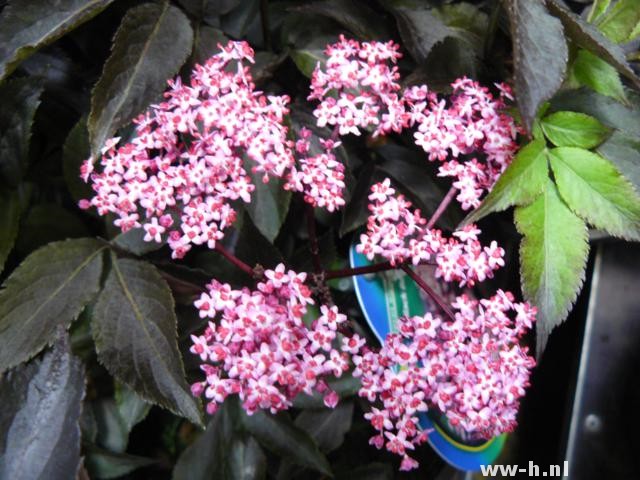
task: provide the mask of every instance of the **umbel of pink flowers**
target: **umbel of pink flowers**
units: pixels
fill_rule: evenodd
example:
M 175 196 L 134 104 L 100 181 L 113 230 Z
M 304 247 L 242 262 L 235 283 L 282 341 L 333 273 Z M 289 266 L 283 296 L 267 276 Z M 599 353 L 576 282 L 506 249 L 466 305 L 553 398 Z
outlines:
M 331 126 L 333 134 L 320 139 L 305 127 L 293 141 L 284 120 L 289 112 L 289 97 L 257 92 L 246 62 L 254 62 L 254 53 L 246 42 L 230 42 L 207 62 L 194 68 L 189 84 L 171 80 L 163 101 L 135 119 L 136 133 L 126 144 L 116 137 L 106 142 L 95 171 L 93 157 L 83 163 L 81 174 L 92 186 L 96 195 L 79 203 L 84 208 L 95 207 L 100 215 L 113 214 L 120 229 L 144 228 L 146 242 L 167 242 L 174 258 L 181 258 L 196 244 L 215 248 L 237 216 L 232 201 L 250 202 L 256 176 L 266 183 L 273 177 L 284 179 L 284 188 L 300 193 L 308 204 L 333 212 L 344 205 L 344 167 L 334 153 L 343 135 L 369 133 L 376 136 L 412 129 L 416 144 L 425 150 L 425 161 L 439 161 L 439 175 L 454 178 L 452 192 L 465 210 L 478 206 L 484 193 L 490 190 L 517 150 L 517 128 L 512 118 L 504 113 L 505 99 L 512 99 L 508 86 L 498 85 L 499 97 L 467 78 L 455 81 L 452 95 L 441 99 L 423 85 L 402 89 L 398 81 L 399 46 L 391 42 L 359 42 L 343 38 L 326 48 L 326 62 L 317 66 L 312 76 L 309 100 L 318 102 L 314 112 L 318 127 Z M 304 274 L 279 267 L 265 271 L 255 289 L 236 290 L 213 279 L 195 304 L 202 318 L 211 319 L 202 335 L 192 337 L 191 352 L 201 357 L 204 378 L 191 386 L 194 396 L 205 395 L 210 414 L 230 395 L 237 395 L 248 415 L 265 408 L 273 413 L 290 408 L 297 394 L 319 392 L 328 407 L 335 407 L 339 399 L 326 380 L 350 370 L 362 381 L 359 395 L 371 402 L 370 412 L 365 415 L 377 432 L 370 443 L 402 456 L 403 471 L 418 466 L 409 453 L 427 437 L 418 427 L 418 413 L 434 407 L 447 417 L 452 427 L 483 439 L 515 428 L 518 406 L 535 362 L 518 341 L 535 320 L 535 307 L 514 301 L 512 293 L 500 291 L 492 298 L 477 300 L 459 295 L 445 319 L 432 314 L 400 319 L 398 333 L 389 334 L 380 350 L 369 346 L 357 334 L 342 335 L 347 319 L 334 305 L 321 304 L 316 318 L 309 319 L 314 300 Z M 369 220 L 357 248 L 369 258 L 384 258 L 393 266 L 431 262 L 440 280 L 470 287 L 492 276 L 504 263 L 504 251 L 494 241 L 483 247 L 475 224 L 447 236 L 429 222 L 386 180 L 371 187 Z

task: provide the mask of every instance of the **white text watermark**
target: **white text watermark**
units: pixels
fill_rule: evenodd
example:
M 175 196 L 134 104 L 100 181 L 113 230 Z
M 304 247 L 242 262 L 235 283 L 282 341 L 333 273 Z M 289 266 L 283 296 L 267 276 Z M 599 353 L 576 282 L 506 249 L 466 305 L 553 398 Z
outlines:
M 481 471 L 482 475 L 491 477 L 495 476 L 510 477 L 515 477 L 525 473 L 530 477 L 556 477 L 560 478 L 564 477 L 568 477 L 568 461 L 564 461 L 562 466 L 560 465 L 550 465 L 547 467 L 541 467 L 533 462 L 531 460 L 527 466 L 515 465 L 504 465 L 500 464 L 490 465 L 481 465 Z

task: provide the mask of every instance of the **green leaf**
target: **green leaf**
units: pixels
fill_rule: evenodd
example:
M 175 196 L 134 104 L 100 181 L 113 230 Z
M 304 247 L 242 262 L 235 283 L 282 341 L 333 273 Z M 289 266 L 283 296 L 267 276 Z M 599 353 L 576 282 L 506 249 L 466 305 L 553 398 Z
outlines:
M 102 251 L 106 248 L 94 239 L 79 239 L 53 243 L 41 248 L 30 255 L 11 275 L 4 283 L 0 296 L 0 373 L 27 360 L 37 353 L 52 340 L 57 326 L 61 325 L 66 329 L 99 290 L 99 284 L 102 267 Z
M 271 79 L 280 66 L 289 58 L 289 53 L 285 52 L 278 54 L 262 51 L 260 52 L 256 52 L 255 57 L 255 62 L 250 65 L 250 70 L 253 80 L 256 85 L 260 85 Z
M 471 34 L 477 40 L 483 37 L 489 27 L 489 19 L 487 14 L 482 11 L 479 7 L 470 3 L 447 3 L 440 5 L 434 9 L 434 13 L 447 25 L 464 36 Z
M 586 22 L 581 18 L 569 10 L 562 4 L 555 0 L 547 0 L 547 4 L 551 12 L 560 19 L 564 27 L 566 34 L 570 38 L 578 45 L 589 51 L 605 62 L 611 65 L 633 82 L 640 88 L 640 81 L 630 66 L 626 59 L 624 50 L 619 46 L 609 40 L 594 26 Z
M 283 258 L 282 253 L 270 242 L 263 235 L 254 224 L 247 214 L 243 219 L 243 223 L 239 233 L 235 251 L 236 256 L 246 263 L 252 266 L 259 264 L 267 268 L 271 268 L 282 262 Z M 217 258 L 221 261 L 221 258 L 218 252 L 214 252 Z
M 598 147 L 597 152 L 604 157 L 613 162 L 620 171 L 634 186 L 636 191 L 640 191 L 640 138 L 627 135 L 621 132 L 615 131 L 603 144 Z
M 76 214 L 56 204 L 51 203 L 34 205 L 27 213 L 20 228 L 16 244 L 16 250 L 20 252 L 27 253 L 37 249 L 51 242 L 63 240 L 71 238 L 79 238 L 89 236 L 90 232 Z
M 597 92 L 611 97 L 621 102 L 627 101 L 623 85 L 618 72 L 609 64 L 597 56 L 585 50 L 580 49 L 572 65 L 572 72 L 574 77 L 581 84 L 589 87 Z
M 229 447 L 229 462 L 228 466 L 229 474 L 228 478 L 231 480 L 258 480 L 266 478 L 266 458 L 263 451 L 260 446 L 252 437 L 245 435 L 235 435 Z
M 589 247 L 587 241 L 587 228 L 584 222 L 570 210 L 560 197 L 554 183 L 549 179 L 542 194 L 531 205 L 516 208 L 514 215 L 517 230 L 524 236 L 520 246 L 520 262 L 522 289 L 526 299 L 539 308 L 536 323 L 538 356 L 544 349 L 548 336 L 554 328 L 565 320 L 583 284 Z
M 160 249 L 166 244 L 166 241 L 158 242 L 152 241 L 148 242 L 143 240 L 147 232 L 142 228 L 135 228 L 123 233 L 120 233 L 115 236 L 112 241 L 115 245 L 138 256 L 141 256 Z
M 640 22 L 638 22 L 630 34 L 628 38 L 629 43 L 630 42 L 636 40 L 639 36 L 640 38 Z M 636 55 L 636 59 L 637 61 L 637 57 Z
M 206 431 L 182 453 L 175 466 L 173 474 L 173 480 L 258 480 L 266 478 L 266 458 L 261 448 L 255 440 L 242 430 L 242 422 L 241 417 L 247 417 L 240 410 L 237 398 L 229 398 L 221 406 L 210 421 Z
M 435 45 L 441 42 L 448 37 L 454 35 L 454 32 L 430 9 L 419 3 L 405 0 L 386 0 L 381 4 L 391 11 L 396 19 L 399 32 L 405 46 L 417 63 L 424 63 Z
M 0 81 L 10 74 L 19 64 L 23 60 L 42 47 L 52 42 L 66 33 L 92 18 L 108 6 L 112 0 L 32 0 L 28 1 L 12 0 L 2 11 L 0 17 Z
M 338 448 L 343 443 L 345 434 L 350 430 L 352 421 L 354 405 L 352 401 L 341 401 L 334 409 L 325 408 L 318 410 L 305 410 L 296 417 L 294 424 L 305 431 L 314 439 L 318 446 L 323 452 L 328 453 Z
M 221 18 L 222 28 L 225 33 L 231 37 L 236 38 L 240 38 L 244 37 L 253 25 L 257 25 L 258 21 L 260 6 L 260 0 L 246 0 L 240 5 Z
M 640 22 L 640 0 L 619 0 L 614 5 L 597 23 L 600 30 L 612 41 L 616 43 L 622 43 L 630 40 L 631 34 Z
M 550 161 L 561 196 L 574 212 L 598 229 L 605 230 L 613 235 L 627 239 L 640 240 L 640 198 L 631 185 L 614 166 L 611 162 L 594 153 L 579 148 L 563 147 L 550 150 Z
M 94 157 L 107 138 L 142 111 L 161 94 L 165 87 L 167 79 L 177 72 L 190 53 L 193 39 L 193 33 L 188 20 L 181 11 L 167 2 L 161 4 L 149 3 L 133 8 L 127 12 L 114 38 L 111 55 L 106 62 L 101 77 L 93 90 L 88 124 Z
M 194 44 L 191 59 L 192 62 L 202 64 L 208 59 L 219 52 L 218 44 L 224 45 L 230 40 L 221 30 L 205 25 L 198 24 L 194 28 Z
M 313 469 L 325 475 L 332 476 L 330 466 L 327 460 L 311 437 L 301 429 L 294 425 L 286 414 L 271 415 L 260 410 L 252 415 L 244 417 L 245 428 L 266 448 L 281 456 L 286 457 L 296 464 Z
M 239 425 L 235 416 L 239 407 L 236 400 L 232 398 L 228 398 L 218 409 L 209 422 L 206 431 L 199 436 L 194 442 L 185 449 L 178 459 L 174 468 L 172 478 L 174 480 L 227 480 L 228 464 L 230 460 L 229 448 L 234 436 L 234 429 Z
M 20 78 L 0 86 L 0 103 L 2 107 L 0 111 L 0 179 L 15 187 L 22 179 L 26 170 L 29 154 L 29 147 L 31 135 L 31 129 L 37 109 L 40 103 L 40 96 L 42 92 L 42 86 L 28 78 L 24 79 Z
M 589 12 L 587 20 L 590 22 L 597 22 L 600 18 L 608 9 L 611 3 L 611 0 L 595 0 L 592 4 L 591 8 Z
M 621 104 L 613 99 L 585 89 L 571 90 L 564 91 L 555 96 L 551 103 L 554 111 L 562 110 L 582 112 L 596 118 L 605 125 L 618 129 L 636 136 L 640 136 L 640 109 L 633 109 Z
M 115 390 L 115 399 L 118 412 L 124 423 L 128 432 L 131 432 L 134 426 L 143 420 L 147 415 L 151 407 L 151 405 L 126 385 L 117 382 Z
M 284 180 L 277 178 L 270 178 L 267 184 L 263 182 L 263 174 L 258 172 L 252 172 L 248 169 L 249 174 L 255 187 L 255 189 L 251 195 L 251 202 L 243 205 L 254 224 L 266 239 L 273 242 L 277 236 L 288 212 L 291 199 L 291 192 L 283 188 Z
M 90 157 L 91 151 L 89 141 L 89 135 L 86 123 L 86 117 L 77 122 L 68 135 L 63 147 L 63 173 L 67 187 L 71 195 L 76 202 L 93 197 L 94 192 L 90 185 L 80 178 L 80 169 L 83 162 Z
M 21 211 L 20 204 L 17 192 L 11 191 L 0 191 L 0 273 L 2 273 L 6 261 L 9 254 L 13 248 L 18 231 L 19 221 Z
M 92 402 L 91 406 L 96 424 L 96 436 L 95 441 L 99 446 L 104 448 L 111 452 L 118 453 L 124 453 L 127 447 L 129 431 L 119 411 L 114 399 L 110 398 L 103 398 L 96 401 Z
M 47 352 L 36 367 L 37 372 L 31 377 L 33 367 L 19 367 L 19 371 L 25 368 L 31 371 L 27 375 L 21 377 L 28 382 L 28 386 L 22 385 L 18 387 L 23 394 L 23 402 L 15 415 L 7 432 L 0 432 L 6 441 L 0 468 L 0 478 L 9 479 L 49 479 L 53 480 L 74 478 L 80 462 L 80 435 L 79 420 L 81 412 L 81 405 L 85 392 L 85 378 L 84 369 L 81 362 L 71 354 L 66 333 L 56 340 L 51 351 Z M 5 397 L 14 394 L 3 389 L 0 393 L 0 400 L 5 406 Z
M 539 107 L 553 95 L 563 82 L 568 58 L 568 50 L 561 22 L 549 14 L 542 3 L 537 0 L 507 0 L 506 5 L 510 23 L 513 46 L 516 98 L 523 122 L 528 131 L 530 132 Z
M 588 149 L 593 148 L 602 143 L 610 133 L 610 129 L 601 124 L 597 119 L 582 113 L 562 111 L 551 114 L 546 117 L 541 121 L 541 125 L 546 136 L 554 145 L 562 147 L 566 146 L 571 147 L 578 147 Z
M 185 377 L 183 364 L 177 345 L 176 319 L 173 299 L 166 283 L 152 264 L 137 260 L 116 258 L 112 253 L 112 268 L 95 305 L 92 326 L 98 359 L 115 378 L 134 389 L 142 398 L 171 410 L 197 424 L 201 421 L 197 401 L 191 396 Z
M 157 463 L 154 459 L 120 453 L 111 452 L 93 445 L 84 445 L 86 456 L 85 464 L 92 478 L 105 479 L 112 479 L 121 477 L 139 468 Z
M 320 48 L 316 49 L 307 49 L 293 50 L 290 52 L 290 56 L 302 74 L 309 78 L 310 78 L 318 63 L 323 64 L 326 60 L 323 49 Z
M 548 169 L 545 142 L 540 138 L 529 143 L 520 150 L 506 170 L 502 174 L 490 192 L 479 207 L 468 215 L 462 223 L 466 224 L 474 222 L 493 212 L 499 212 L 515 205 L 526 205 L 532 202 L 544 189 L 548 178 Z
M 365 3 L 358 3 L 350 1 L 328 0 L 321 0 L 305 4 L 299 7 L 293 9 L 293 11 L 318 16 L 324 16 L 334 20 L 350 31 L 357 37 L 368 40 L 387 38 L 389 35 L 384 20 Z

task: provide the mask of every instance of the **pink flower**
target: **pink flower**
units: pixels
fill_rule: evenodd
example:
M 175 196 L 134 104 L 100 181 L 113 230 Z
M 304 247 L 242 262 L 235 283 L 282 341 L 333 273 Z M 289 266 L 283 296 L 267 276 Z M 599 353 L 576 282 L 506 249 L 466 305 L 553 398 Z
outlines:
M 439 171 L 440 176 L 454 177 L 453 186 L 459 190 L 457 199 L 465 210 L 479 206 L 482 195 L 490 190 L 512 159 L 518 147 L 515 141 L 518 129 L 513 118 L 505 113 L 505 100 L 513 100 L 510 89 L 506 84 L 496 85 L 500 92 L 499 98 L 495 98 L 488 89 L 464 76 L 452 83 L 453 93 L 447 102 L 428 92 L 426 86 L 411 87 L 404 91 L 403 99 L 409 112 L 407 118 L 407 125 L 418 127 L 414 135 L 416 145 L 421 146 L 429 156 L 429 160 L 442 162 Z M 461 160 L 465 156 L 471 160 Z
M 408 261 L 416 265 L 431 260 L 437 265 L 436 276 L 448 282 L 456 282 L 461 286 L 472 286 L 477 282 L 493 276 L 493 271 L 504 265 L 504 250 L 493 241 L 489 247 L 483 247 L 477 238 L 481 231 L 473 224 L 467 225 L 461 230 L 454 232 L 452 237 L 446 239 L 440 230 L 425 228 L 426 221 L 421 215 L 420 211 L 411 209 L 411 203 L 401 195 L 395 195 L 394 189 L 390 187 L 390 180 L 386 179 L 381 183 L 372 185 L 369 209 L 371 213 L 368 220 L 366 233 L 360 235 L 360 242 L 356 247 L 357 251 L 367 256 L 371 260 L 378 255 L 390 261 L 392 265 Z
M 514 429 L 519 400 L 528 385 L 530 372 L 535 362 L 526 349 L 520 346 L 519 339 L 532 325 L 536 312 L 533 306 L 513 302 L 513 294 L 499 290 L 495 296 L 478 302 L 465 296 L 458 297 L 452 306 L 457 311 L 454 322 L 445 322 L 431 314 L 400 319 L 399 333 L 390 333 L 378 354 L 366 349 L 352 358 L 356 367 L 353 374 L 361 380 L 360 396 L 375 404 L 365 416 L 377 432 L 369 442 L 403 457 L 401 469 L 414 469 L 418 463 L 405 453 L 426 440 L 426 432 L 419 430 L 417 414 L 427 410 L 427 404 L 437 408 L 446 415 L 452 427 L 475 438 L 488 438 Z
M 88 201 L 102 215 L 113 213 L 118 217 L 114 223 L 124 231 L 145 225 L 145 241 L 160 242 L 165 234 L 175 259 L 184 256 L 192 246 L 205 244 L 212 249 L 224 235 L 223 230 L 235 221 L 236 213 L 229 202 L 239 199 L 249 203 L 254 188 L 242 158 L 246 156 L 253 171 L 262 173 L 266 181 L 270 176 L 283 177 L 293 165 L 293 143 L 287 137 L 288 131 L 283 118 L 288 112 L 288 96 L 265 96 L 256 90 L 244 61 L 253 62 L 253 50 L 244 42 L 230 42 L 203 65 L 195 65 L 189 84 L 178 79 L 170 82 L 163 102 L 152 107 L 136 119 L 136 135 L 129 143 L 119 146 L 119 138 L 110 139 L 105 143 L 99 163 L 101 173 L 93 172 L 93 159 L 84 162 L 81 172 L 84 179 L 91 182 L 96 195 Z M 170 212 L 176 212 L 179 219 L 173 231 L 165 231 L 173 225 Z
M 419 465 L 417 461 L 406 455 L 405 455 L 402 460 L 400 468 L 401 471 L 409 471 L 414 469 L 418 467 Z
M 209 285 L 209 292 L 203 294 L 195 304 L 203 317 L 215 318 L 200 336 L 192 336 L 193 345 L 190 350 L 203 360 L 202 368 L 207 380 L 195 384 L 192 388 L 195 394 L 204 394 L 209 401 L 208 411 L 214 411 L 229 395 L 237 394 L 249 415 L 259 409 L 267 409 L 273 413 L 290 407 L 294 398 L 301 393 L 312 394 L 314 390 L 324 394 L 325 405 L 334 408 L 338 401 L 338 395 L 327 387 L 325 378 L 330 375 L 340 377 L 348 368 L 348 353 L 357 352 L 359 342 L 336 349 L 332 344 L 338 326 L 346 321 L 346 316 L 340 313 L 336 307 L 320 306 L 321 315 L 309 329 L 301 319 L 307 312 L 307 305 L 313 303 L 309 290 L 304 283 L 305 275 L 286 270 L 283 264 L 266 271 L 264 281 L 259 283 L 256 290 L 235 290 L 214 280 Z
M 399 76 L 395 63 L 401 56 L 398 45 L 392 42 L 358 42 L 341 36 L 338 42 L 328 46 L 325 52 L 328 58 L 324 67 L 319 63 L 312 75 L 310 100 L 319 100 L 320 103 L 314 112 L 318 126 L 330 125 L 336 127 L 341 135 L 353 134 L 360 135 L 362 129 L 374 127 L 373 136 L 385 134 L 392 131 L 400 132 L 406 123 L 404 106 L 398 94 L 400 87 L 398 82 Z

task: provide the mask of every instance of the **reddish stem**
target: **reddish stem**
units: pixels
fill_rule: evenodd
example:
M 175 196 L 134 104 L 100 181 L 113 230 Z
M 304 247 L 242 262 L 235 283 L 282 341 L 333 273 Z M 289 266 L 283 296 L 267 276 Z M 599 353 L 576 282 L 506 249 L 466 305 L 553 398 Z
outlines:
M 224 257 L 241 270 L 250 276 L 254 276 L 254 269 L 250 266 L 242 261 L 230 252 L 223 247 L 218 241 L 215 246 L 215 250 L 222 254 Z
M 327 280 L 346 277 L 366 274 L 395 269 L 399 268 L 398 264 L 394 266 L 388 261 L 367 266 L 348 268 L 330 271 L 326 271 L 325 277 Z
M 398 263 L 393 265 L 388 261 L 366 266 L 333 270 L 325 272 L 325 277 L 327 280 L 341 278 L 385 271 L 399 269 L 401 268 L 402 263 Z M 418 265 L 433 265 L 433 262 L 423 261 Z
M 451 187 L 429 220 L 426 226 L 427 230 L 428 229 L 432 228 L 444 212 L 454 198 L 457 191 L 456 187 Z
M 399 267 L 416 282 L 424 292 L 428 294 L 436 303 L 441 310 L 452 320 L 450 321 L 455 321 L 455 317 L 453 313 L 443 298 L 438 295 L 417 273 L 413 271 L 411 267 L 405 264 L 403 264 Z

